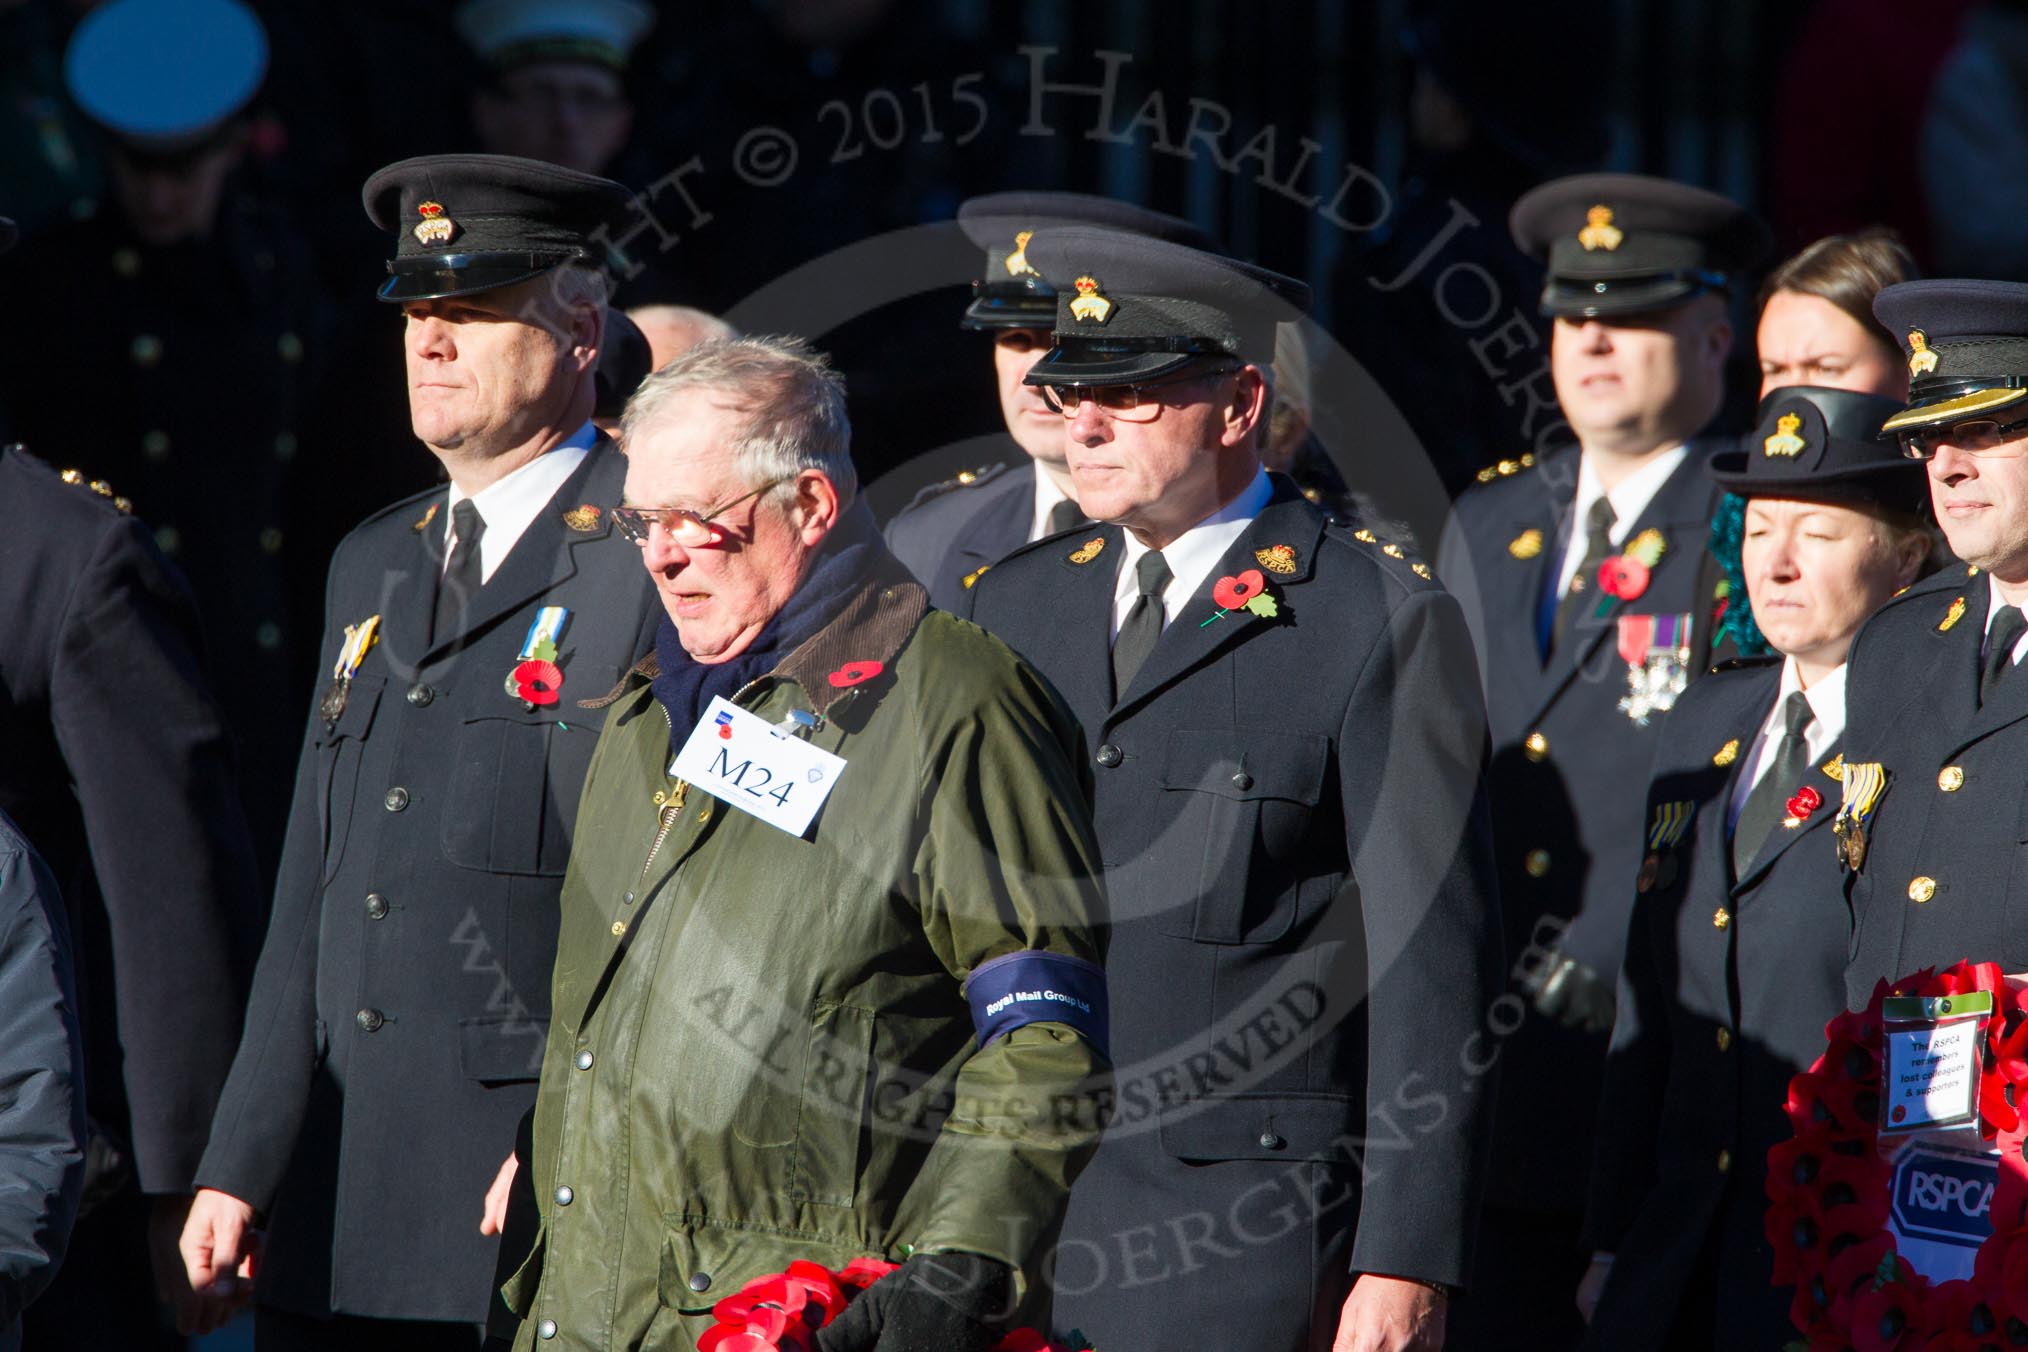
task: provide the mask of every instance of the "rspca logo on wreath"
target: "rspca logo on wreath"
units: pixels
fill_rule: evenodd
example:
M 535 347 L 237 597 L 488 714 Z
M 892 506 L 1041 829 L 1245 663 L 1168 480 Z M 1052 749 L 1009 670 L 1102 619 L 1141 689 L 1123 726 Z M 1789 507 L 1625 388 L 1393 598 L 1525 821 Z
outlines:
M 1917 1147 L 1906 1149 L 1895 1165 L 1891 1210 L 1897 1232 L 1972 1249 L 1978 1248 L 1991 1233 L 1990 1208 L 1997 1180 L 1997 1158 L 1993 1156 L 1968 1156 Z

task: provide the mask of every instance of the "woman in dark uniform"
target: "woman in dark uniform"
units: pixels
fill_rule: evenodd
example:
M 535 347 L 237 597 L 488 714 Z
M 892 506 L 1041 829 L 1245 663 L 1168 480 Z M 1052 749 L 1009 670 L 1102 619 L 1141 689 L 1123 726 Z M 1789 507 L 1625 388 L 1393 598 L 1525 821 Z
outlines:
M 1924 516 L 1927 494 L 1922 469 L 1873 437 L 1898 402 L 1882 396 L 1818 387 L 1789 387 L 1770 393 L 1740 450 L 1712 457 L 1711 477 L 1747 500 L 1742 560 L 1752 612 L 1777 655 L 1733 665 L 1693 684 L 1667 717 L 1648 794 L 1647 832 L 1606 1080 L 1586 1228 L 1596 1257 L 1579 1295 L 1596 1349 L 1725 1349 L 1780 1346 L 1794 1337 L 1786 1312 L 1792 1293 L 1771 1285 L 1772 1254 L 1762 1235 L 1764 1157 L 1790 1130 L 1783 1110 L 1788 1080 L 1823 1051 L 1825 1023 L 1842 1009 L 1849 924 L 1829 823 L 1838 808 L 1845 655 L 1871 611 L 1927 571 L 1935 537 Z

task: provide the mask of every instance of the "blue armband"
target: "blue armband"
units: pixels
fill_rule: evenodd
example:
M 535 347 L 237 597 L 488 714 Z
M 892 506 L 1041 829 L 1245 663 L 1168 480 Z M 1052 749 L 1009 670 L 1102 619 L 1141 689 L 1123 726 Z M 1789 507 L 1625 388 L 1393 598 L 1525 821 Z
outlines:
M 1104 969 L 1076 957 L 1026 949 L 998 957 L 975 969 L 964 987 L 980 1048 L 1026 1023 L 1059 1022 L 1077 1031 L 1103 1055 L 1108 1055 L 1108 1010 Z

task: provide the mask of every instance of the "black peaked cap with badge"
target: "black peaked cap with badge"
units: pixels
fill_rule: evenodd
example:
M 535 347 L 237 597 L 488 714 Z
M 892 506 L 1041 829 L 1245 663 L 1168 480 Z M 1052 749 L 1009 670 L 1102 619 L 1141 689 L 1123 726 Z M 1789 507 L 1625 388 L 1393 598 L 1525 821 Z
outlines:
M 1883 431 L 1893 433 L 1972 418 L 2002 409 L 2019 408 L 2028 397 L 2028 284 L 1974 279 L 1931 279 L 1894 284 L 1882 289 L 1874 298 L 1874 315 L 1893 333 L 1899 335 L 1907 351 L 1911 379 L 1909 406 L 1886 422 Z
M 1539 309 L 1552 317 L 1596 317 L 1638 313 L 1674 307 L 1708 291 L 1722 291 L 1768 256 L 1773 236 L 1761 219 L 1722 194 L 1664 179 L 1628 174 L 1594 173 L 1556 179 L 1530 190 L 1513 205 L 1509 226 L 1516 244 L 1548 268 Z
M 1056 291 L 1026 259 L 1026 244 L 1041 229 L 1068 226 L 1091 226 L 1213 251 L 1220 247 L 1206 231 L 1182 218 L 1100 196 L 1068 192 L 1012 191 L 971 198 L 960 205 L 956 218 L 969 239 L 986 253 L 981 278 L 973 283 L 973 297 L 960 321 L 962 327 L 977 330 L 1053 327 L 1057 313 Z
M 1108 385 L 1155 378 L 1203 357 L 1225 357 L 1265 368 L 1273 363 L 1277 324 L 1296 320 L 1309 309 L 1311 292 L 1304 283 L 1264 268 L 1180 244 L 1083 226 L 1040 231 L 1027 245 L 1028 261 L 1057 292 L 1055 346 L 1030 369 L 1025 383 L 1049 386 Z
M 1741 437 L 1738 449 L 1717 453 L 1706 462 L 1707 476 L 1728 490 L 1746 497 L 1771 497 L 1877 506 L 1918 515 L 1929 498 L 1924 466 L 1878 440 L 1882 424 L 1902 410 L 1901 401 L 1875 394 L 1813 386 L 1789 386 L 1771 391 L 1761 403 L 1754 430 Z
M 367 180 L 361 198 L 373 224 L 396 234 L 396 256 L 387 263 L 391 276 L 376 294 L 380 300 L 397 303 L 470 294 L 523 282 L 569 261 L 604 267 L 607 251 L 604 242 L 623 224 L 635 198 L 621 183 L 534 160 L 500 155 L 452 154 L 410 158 L 380 169 Z

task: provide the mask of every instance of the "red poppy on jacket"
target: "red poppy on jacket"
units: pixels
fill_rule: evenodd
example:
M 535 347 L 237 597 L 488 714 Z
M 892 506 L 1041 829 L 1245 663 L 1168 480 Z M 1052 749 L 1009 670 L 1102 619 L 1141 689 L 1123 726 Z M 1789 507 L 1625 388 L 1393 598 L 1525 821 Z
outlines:
M 826 678 L 833 688 L 847 688 L 861 684 L 878 676 L 884 669 L 884 664 L 877 661 L 868 660 L 849 662 Z
M 1263 591 L 1265 584 L 1263 574 L 1257 569 L 1248 569 L 1236 575 L 1220 578 L 1214 587 L 1213 598 L 1217 605 L 1226 610 L 1242 608 L 1248 600 Z
M 1650 568 L 1639 560 L 1625 555 L 1610 557 L 1598 567 L 1598 585 L 1604 594 L 1625 601 L 1637 600 L 1648 588 L 1650 580 Z

